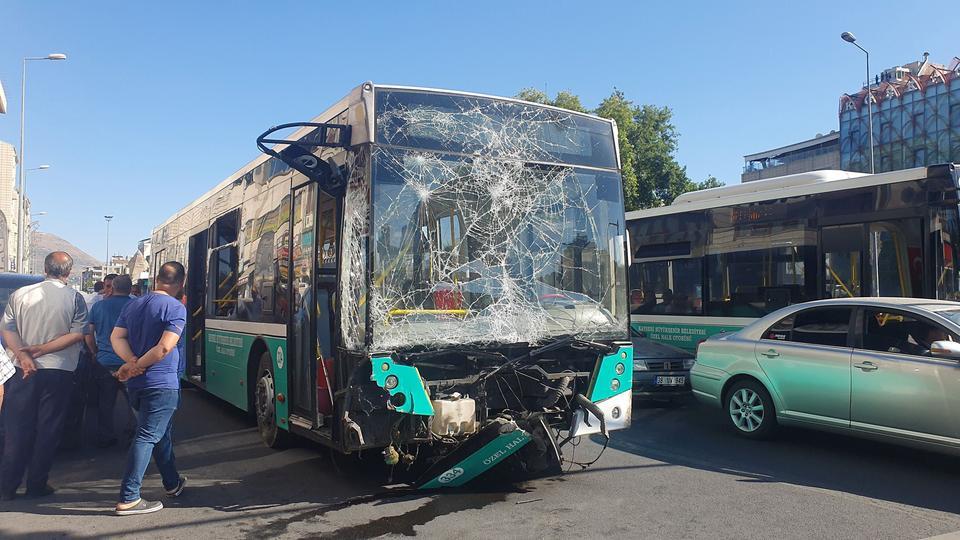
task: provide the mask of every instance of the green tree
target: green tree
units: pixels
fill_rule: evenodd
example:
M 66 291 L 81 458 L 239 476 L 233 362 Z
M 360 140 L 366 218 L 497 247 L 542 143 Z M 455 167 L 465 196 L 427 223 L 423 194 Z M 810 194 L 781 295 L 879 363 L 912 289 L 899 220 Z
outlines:
M 523 88 L 514 98 L 526 101 L 536 103 L 549 105 L 553 104 L 549 97 L 546 93 L 535 88 Z
M 582 104 L 579 97 L 571 92 L 564 90 L 557 93 L 555 98 L 551 99 L 545 92 L 535 88 L 524 88 L 514 97 L 522 100 L 542 104 L 550 105 L 566 109 L 585 113 L 589 112 Z
M 635 150 L 635 164 L 640 194 L 639 207 L 644 208 L 669 204 L 679 195 L 693 187 L 686 174 L 686 168 L 680 165 L 674 157 L 678 143 L 678 133 L 672 122 L 672 111 L 667 107 L 659 107 L 651 105 L 644 105 L 633 110 L 634 128 L 631 133 L 631 142 Z
M 703 181 L 695 184 L 695 190 L 700 190 L 707 189 L 724 186 L 725 184 L 712 175 L 708 175 L 708 177 Z
M 551 104 L 557 107 L 584 113 L 588 112 L 588 110 L 584 108 L 578 96 L 568 91 L 564 90 L 557 93 Z

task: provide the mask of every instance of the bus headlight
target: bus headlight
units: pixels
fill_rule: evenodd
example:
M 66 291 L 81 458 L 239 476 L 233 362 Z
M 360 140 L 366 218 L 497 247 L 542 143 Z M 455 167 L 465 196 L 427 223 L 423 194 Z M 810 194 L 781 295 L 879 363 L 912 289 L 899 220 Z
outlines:
M 644 360 L 636 359 L 634 359 L 633 363 L 635 372 L 636 371 L 646 371 L 648 370 L 648 366 L 646 364 Z
M 683 362 L 684 369 L 689 370 L 693 367 L 697 359 L 693 358 L 689 358 L 691 359 L 685 359 Z

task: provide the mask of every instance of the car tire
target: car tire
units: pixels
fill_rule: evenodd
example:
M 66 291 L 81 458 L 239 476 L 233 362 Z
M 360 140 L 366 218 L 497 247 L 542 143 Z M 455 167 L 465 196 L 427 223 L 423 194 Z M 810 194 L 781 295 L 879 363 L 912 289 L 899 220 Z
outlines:
M 291 439 L 289 433 L 277 425 L 275 383 L 272 357 L 266 350 L 259 359 L 254 396 L 254 411 L 260 436 L 265 445 L 270 448 L 278 449 L 286 447 Z
M 725 394 L 723 411 L 731 428 L 739 435 L 751 439 L 765 439 L 770 437 L 774 434 L 777 425 L 775 408 L 770 395 L 761 384 L 753 380 L 742 380 L 733 384 Z

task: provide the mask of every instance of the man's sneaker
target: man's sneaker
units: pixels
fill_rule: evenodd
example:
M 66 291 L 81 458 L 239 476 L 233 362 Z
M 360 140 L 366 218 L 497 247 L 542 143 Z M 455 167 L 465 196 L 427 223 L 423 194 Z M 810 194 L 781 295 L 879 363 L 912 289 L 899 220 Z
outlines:
M 174 498 L 180 496 L 184 490 L 187 482 L 187 476 L 180 476 L 178 482 L 177 486 L 173 488 L 165 490 L 167 495 Z
M 48 484 L 47 484 L 37 489 L 28 489 L 25 494 L 27 498 L 38 498 L 48 496 L 54 494 L 57 490 Z
M 147 514 L 159 511 L 163 509 L 163 503 L 158 501 L 154 502 L 147 501 L 141 498 L 135 504 L 129 505 L 124 505 L 118 504 L 115 509 L 115 515 L 122 516 Z

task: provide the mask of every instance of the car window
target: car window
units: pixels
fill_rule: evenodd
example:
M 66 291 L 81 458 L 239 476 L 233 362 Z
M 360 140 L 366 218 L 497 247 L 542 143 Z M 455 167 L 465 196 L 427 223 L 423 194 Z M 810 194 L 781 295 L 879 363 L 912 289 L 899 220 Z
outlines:
M 788 316 L 771 326 L 763 335 L 764 339 L 843 347 L 847 346 L 847 338 L 852 307 L 831 307 L 829 308 L 815 308 L 801 311 Z
M 908 314 L 900 312 L 871 309 L 865 309 L 864 314 L 864 323 L 862 348 L 866 350 L 914 355 L 919 356 L 930 356 L 930 345 L 935 341 L 948 340 L 957 342 L 957 337 L 942 327 L 930 321 Z

